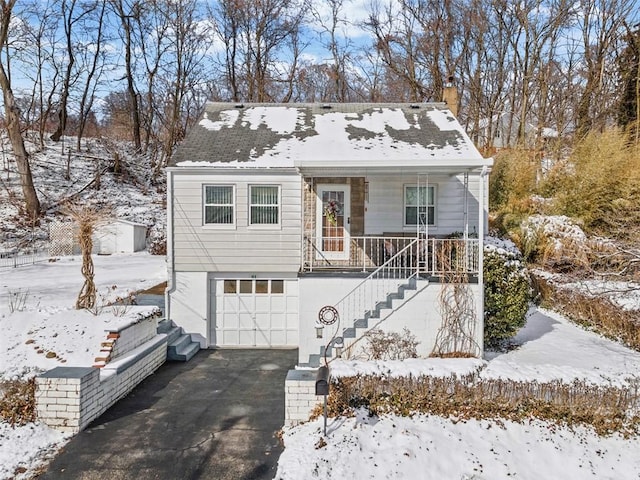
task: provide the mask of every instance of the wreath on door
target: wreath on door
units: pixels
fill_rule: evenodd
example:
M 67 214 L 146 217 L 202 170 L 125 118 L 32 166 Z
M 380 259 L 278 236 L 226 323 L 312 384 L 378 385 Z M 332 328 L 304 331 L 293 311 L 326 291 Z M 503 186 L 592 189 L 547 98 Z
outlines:
M 329 200 L 325 206 L 324 210 L 324 214 L 328 222 L 333 226 L 337 226 L 337 217 L 341 214 L 342 210 L 341 211 L 341 206 L 337 200 Z

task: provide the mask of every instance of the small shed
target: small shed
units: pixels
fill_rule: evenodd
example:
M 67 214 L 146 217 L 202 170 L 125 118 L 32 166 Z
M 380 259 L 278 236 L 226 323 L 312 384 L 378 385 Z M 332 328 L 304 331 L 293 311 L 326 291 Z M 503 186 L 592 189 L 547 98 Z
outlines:
M 130 253 L 145 250 L 146 246 L 146 235 L 147 227 L 144 225 L 125 220 L 118 219 L 103 225 L 98 226 L 95 230 L 93 237 L 94 247 L 94 253 L 102 254 L 125 253 Z

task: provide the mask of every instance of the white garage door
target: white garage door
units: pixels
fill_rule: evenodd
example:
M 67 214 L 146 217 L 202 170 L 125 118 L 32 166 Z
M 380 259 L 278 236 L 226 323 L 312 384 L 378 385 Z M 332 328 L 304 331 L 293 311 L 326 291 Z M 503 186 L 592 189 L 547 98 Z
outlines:
M 218 346 L 261 347 L 298 346 L 298 295 L 297 281 L 278 279 L 217 279 L 211 282 L 215 289 L 215 317 L 212 322 L 212 343 Z

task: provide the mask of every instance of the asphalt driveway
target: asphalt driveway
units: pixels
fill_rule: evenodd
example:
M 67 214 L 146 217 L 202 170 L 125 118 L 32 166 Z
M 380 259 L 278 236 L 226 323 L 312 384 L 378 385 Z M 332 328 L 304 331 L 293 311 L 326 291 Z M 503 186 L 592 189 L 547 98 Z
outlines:
M 282 427 L 284 419 L 284 383 L 287 372 L 297 361 L 297 350 L 203 350 L 188 363 L 167 363 L 67 444 L 40 479 L 174 479 L 259 480 L 273 478 L 281 448 L 276 432 Z

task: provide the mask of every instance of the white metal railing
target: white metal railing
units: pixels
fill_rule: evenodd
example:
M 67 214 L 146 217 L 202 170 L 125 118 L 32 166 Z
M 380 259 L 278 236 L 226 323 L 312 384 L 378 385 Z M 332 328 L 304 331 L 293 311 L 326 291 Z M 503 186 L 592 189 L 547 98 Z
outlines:
M 331 345 L 342 333 L 344 326 L 352 326 L 357 320 L 366 318 L 366 312 L 373 312 L 379 303 L 388 300 L 390 294 L 397 293 L 401 285 L 408 283 L 412 277 L 417 276 L 419 270 L 417 264 L 413 267 L 404 266 L 398 269 L 398 265 L 402 259 L 418 247 L 420 239 L 413 239 L 400 250 L 391 256 L 334 305 L 339 319 L 332 337 L 325 345 Z M 325 349 L 325 361 L 327 361 L 327 353 Z
M 479 244 L 477 239 L 441 239 L 431 238 L 419 239 L 408 237 L 365 236 L 344 238 L 340 237 L 327 237 L 319 238 L 306 235 L 304 241 L 302 271 L 343 270 L 357 270 L 365 272 L 373 271 L 393 258 L 392 264 L 386 265 L 386 269 L 400 275 L 416 270 L 417 274 L 439 276 L 453 272 L 474 275 L 478 273 L 478 252 Z

